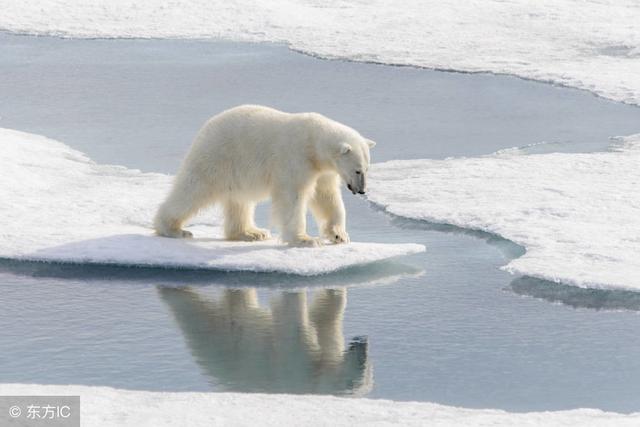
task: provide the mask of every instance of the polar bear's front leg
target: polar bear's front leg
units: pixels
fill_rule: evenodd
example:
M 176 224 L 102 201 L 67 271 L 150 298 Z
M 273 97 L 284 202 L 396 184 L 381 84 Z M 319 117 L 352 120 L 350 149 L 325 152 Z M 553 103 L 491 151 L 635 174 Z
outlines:
M 320 239 L 309 236 L 306 231 L 306 215 L 308 200 L 307 192 L 303 191 L 288 191 L 281 189 L 272 194 L 272 213 L 273 219 L 280 229 L 282 234 L 281 237 L 284 242 L 293 246 L 316 247 L 321 245 Z
M 323 237 L 335 243 L 348 243 L 350 239 L 346 231 L 346 215 L 343 201 L 340 189 L 340 177 L 336 174 L 325 174 L 320 177 L 317 182 L 314 194 L 309 203 L 312 212 Z
M 224 225 L 225 237 L 229 240 L 254 241 L 265 240 L 271 237 L 269 231 L 265 229 L 258 228 L 255 224 L 254 219 L 255 203 L 243 202 L 232 200 L 227 200 L 224 204 Z

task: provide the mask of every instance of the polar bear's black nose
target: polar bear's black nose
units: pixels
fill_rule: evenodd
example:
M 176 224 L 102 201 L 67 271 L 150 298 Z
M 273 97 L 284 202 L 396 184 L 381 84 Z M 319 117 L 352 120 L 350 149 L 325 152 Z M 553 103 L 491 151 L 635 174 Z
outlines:
M 358 190 L 358 194 L 365 194 L 365 191 L 364 190 L 360 190 L 359 192 Z

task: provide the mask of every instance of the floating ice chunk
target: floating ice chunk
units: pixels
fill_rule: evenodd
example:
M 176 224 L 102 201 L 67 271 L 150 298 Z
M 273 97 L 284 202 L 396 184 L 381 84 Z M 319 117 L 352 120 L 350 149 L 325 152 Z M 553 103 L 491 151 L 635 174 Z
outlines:
M 495 156 L 434 160 L 393 161 L 374 165 L 370 176 L 369 199 L 394 214 L 410 218 L 448 224 L 495 233 L 524 246 L 527 251 L 525 255 L 510 262 L 505 268 L 512 272 L 582 287 L 640 289 L 640 134 L 620 139 L 610 151 L 587 154 L 567 154 L 509 155 L 505 152 Z
M 636 0 L 604 0 L 598 1 L 566 0 L 516 1 L 488 0 L 479 1 L 423 0 L 348 2 L 339 0 L 296 2 L 285 0 L 242 1 L 186 0 L 163 2 L 143 0 L 112 1 L 108 0 L 63 0 L 44 2 L 40 0 L 0 0 L 0 30 L 22 33 L 75 37 L 218 38 L 243 41 L 287 43 L 294 49 L 325 57 L 463 71 L 503 73 L 585 89 L 615 100 L 636 104 L 640 103 L 640 33 L 637 28 L 640 17 L 640 7 Z
M 0 128 L 0 175 L 2 184 L 0 188 L 0 257 L 25 260 L 210 269 L 233 271 L 278 272 L 305 275 L 315 275 L 398 256 L 424 251 L 424 246 L 415 244 L 354 243 L 346 245 L 329 245 L 319 248 L 290 248 L 274 240 L 256 243 L 223 241 L 221 237 L 220 217 L 214 212 L 208 212 L 204 222 L 189 228 L 197 237 L 191 241 L 156 237 L 151 228 L 151 221 L 157 207 L 168 192 L 171 176 L 137 171 L 118 166 L 98 165 L 82 154 L 58 142 L 39 136 Z
M 444 427 L 449 426 L 491 426 L 495 427 L 532 426 L 631 427 L 640 424 L 640 413 L 622 414 L 592 409 L 580 409 L 550 412 L 515 413 L 492 409 L 471 409 L 448 406 L 427 402 L 401 402 L 388 400 L 305 395 L 235 393 L 171 392 L 133 391 L 102 387 L 54 385 L 12 384 L 0 384 L 0 395 L 65 395 L 80 396 L 82 425 L 88 427 L 134 426 L 139 427 L 151 426 L 156 427 L 186 425 L 194 427 L 217 425 L 252 426 L 273 426 L 294 425 L 317 426 L 387 426 L 391 425 Z

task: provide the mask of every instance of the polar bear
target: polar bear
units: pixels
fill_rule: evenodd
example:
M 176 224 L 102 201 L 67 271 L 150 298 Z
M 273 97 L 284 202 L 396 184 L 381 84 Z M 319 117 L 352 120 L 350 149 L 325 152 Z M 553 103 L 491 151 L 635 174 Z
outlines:
M 365 194 L 366 176 L 370 162 L 370 148 L 376 144 L 353 129 L 317 113 L 290 114 L 263 106 L 245 105 L 222 112 L 207 121 L 197 135 L 175 178 L 170 194 L 160 207 L 154 220 L 155 230 L 161 236 L 178 238 L 193 237 L 190 232 L 182 229 L 183 224 L 199 210 L 214 203 L 220 203 L 223 208 L 225 237 L 230 240 L 256 241 L 271 238 L 268 230 L 257 228 L 254 221 L 254 209 L 258 202 L 272 198 L 272 221 L 280 231 L 282 241 L 293 246 L 319 246 L 324 238 L 335 243 L 349 242 L 346 226 L 345 209 L 340 190 L 341 180 L 352 193 Z M 321 238 L 310 237 L 306 231 L 306 216 L 309 206 L 321 233 Z

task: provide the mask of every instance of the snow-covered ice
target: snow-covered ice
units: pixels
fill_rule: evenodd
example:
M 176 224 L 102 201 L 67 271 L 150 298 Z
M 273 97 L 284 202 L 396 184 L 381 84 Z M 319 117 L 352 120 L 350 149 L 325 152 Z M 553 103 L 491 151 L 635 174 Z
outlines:
M 279 272 L 303 275 L 315 275 L 398 256 L 424 251 L 424 246 L 415 244 L 354 243 L 346 245 L 329 245 L 319 248 L 290 248 L 273 240 L 258 243 L 223 241 L 220 218 L 213 210 L 198 218 L 200 222 L 189 228 L 197 238 L 188 241 L 156 237 L 151 228 L 151 221 L 158 205 L 166 195 L 171 181 L 171 176 L 137 171 L 118 166 L 98 165 L 82 154 L 61 143 L 41 136 L 0 128 L 0 177 L 2 181 L 0 188 L 0 257 L 25 260 L 212 269 L 231 271 Z
M 60 0 L 43 2 L 39 0 L 0 0 L 0 30 L 19 33 L 76 37 L 215 38 L 245 41 L 270 41 L 287 43 L 294 49 L 324 57 L 409 65 L 460 71 L 504 73 L 586 89 L 608 98 L 635 104 L 640 103 L 640 12 L 640 3 L 633 0 L 606 0 L 596 1 L 574 0 L 509 1 L 495 0 L 409 0 L 392 2 L 383 0 L 363 1 L 345 0 L 316 1 L 267 0 L 259 2 L 243 0 L 181 0 L 166 2 L 143 0 Z
M 520 155 L 517 150 L 504 150 L 494 155 L 475 158 L 456 158 L 441 160 L 416 160 L 392 161 L 374 165 L 370 176 L 369 200 L 384 207 L 390 213 L 409 218 L 449 224 L 494 233 L 526 247 L 526 254 L 510 262 L 505 268 L 512 272 L 582 287 L 640 290 L 640 201 L 638 197 L 640 185 L 640 134 L 617 139 L 609 151 L 586 154 L 565 154 L 561 153 Z
M 515 413 L 491 409 L 467 409 L 425 402 L 399 402 L 383 400 L 343 398 L 326 396 L 271 394 L 168 392 L 131 391 L 103 387 L 18 384 L 0 384 L 0 395 L 53 395 L 80 396 L 82 425 L 86 427 L 97 426 L 138 427 L 151 426 L 156 427 L 181 425 L 194 427 L 203 426 L 274 426 L 293 425 L 316 426 L 385 426 L 390 425 L 443 427 L 448 426 L 546 426 L 583 426 L 614 427 L 637 426 L 640 422 L 640 413 L 622 414 L 592 409 L 580 409 L 551 412 Z

